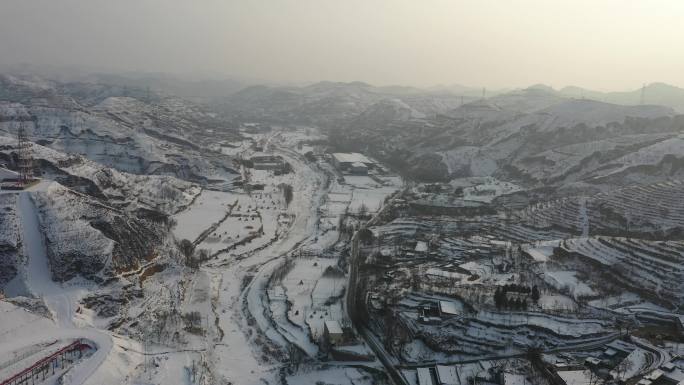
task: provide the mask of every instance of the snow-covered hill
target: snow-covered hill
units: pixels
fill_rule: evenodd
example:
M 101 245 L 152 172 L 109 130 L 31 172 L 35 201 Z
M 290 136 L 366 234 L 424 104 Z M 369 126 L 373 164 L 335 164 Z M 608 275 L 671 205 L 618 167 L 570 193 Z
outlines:
M 15 136 L 19 127 L 25 128 L 31 140 L 64 152 L 83 155 L 90 159 L 122 171 L 140 174 L 172 175 L 197 182 L 228 186 L 236 176 L 236 171 L 224 165 L 230 164 L 230 159 L 219 153 L 209 153 L 201 149 L 205 144 L 223 140 L 231 140 L 237 137 L 231 123 L 220 118 L 187 101 L 174 97 L 162 97 L 146 100 L 122 96 L 109 96 L 92 105 L 83 104 L 91 100 L 80 101 L 66 93 L 66 85 L 34 78 L 25 79 L 12 76 L 2 76 L 0 83 L 0 133 L 11 136 Z
M 446 112 L 458 106 L 461 101 L 460 96 L 439 91 L 427 91 L 405 87 L 376 87 L 360 82 L 343 83 L 329 82 L 320 82 L 304 87 L 278 87 L 256 86 L 246 88 L 232 95 L 221 107 L 224 112 L 231 115 L 254 119 L 264 119 L 286 123 L 315 124 L 327 126 L 349 119 L 353 119 L 365 112 L 370 115 L 391 113 L 392 117 L 399 110 L 407 111 L 397 115 L 404 118 L 409 116 L 418 118 Z
M 193 183 L 181 180 L 172 176 L 152 175 L 139 175 L 122 172 L 95 162 L 79 155 L 66 154 L 40 145 L 34 144 L 31 149 L 37 168 L 44 178 L 56 181 L 75 190 L 101 200 L 111 206 L 131 212 L 138 212 L 142 214 L 156 212 L 160 215 L 171 215 L 191 202 L 200 192 L 200 187 Z M 16 139 L 0 135 L 0 163 L 4 163 L 11 167 L 15 167 L 16 151 Z
M 368 151 L 419 179 L 430 181 L 445 181 L 451 178 L 492 175 L 525 183 L 556 183 L 586 180 L 595 183 L 607 182 L 620 184 L 618 180 L 609 180 L 605 177 L 619 173 L 623 177 L 632 172 L 642 174 L 652 172 L 660 175 L 649 182 L 661 181 L 672 168 L 662 162 L 676 163 L 682 158 L 680 145 L 677 138 L 684 129 L 684 119 L 669 107 L 655 106 L 626 106 L 590 100 L 568 98 L 547 87 L 536 86 L 464 104 L 439 116 L 421 116 L 419 120 L 408 108 L 401 109 L 399 105 L 388 105 L 365 112 L 333 131 L 332 137 L 335 144 L 346 149 Z

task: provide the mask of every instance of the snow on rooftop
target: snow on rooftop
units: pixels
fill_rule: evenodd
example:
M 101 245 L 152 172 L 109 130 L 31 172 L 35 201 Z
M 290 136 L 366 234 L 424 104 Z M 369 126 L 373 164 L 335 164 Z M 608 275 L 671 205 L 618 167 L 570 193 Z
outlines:
M 539 262 L 547 262 L 549 258 L 553 253 L 553 249 L 545 248 L 531 248 L 524 251 L 533 258 L 534 261 Z
M 653 381 L 661 377 L 664 373 L 665 372 L 660 369 L 656 369 L 644 377 L 646 379 Z
M 416 244 L 415 249 L 416 252 L 424 252 L 428 251 L 428 246 L 426 242 L 422 241 L 418 241 Z
M 429 368 L 417 368 L 417 372 L 418 382 L 419 385 L 434 385 L 434 381 L 432 379 Z
M 365 155 L 358 153 L 333 153 L 332 155 L 338 162 L 343 163 L 364 163 L 362 164 L 374 163 L 368 159 Z
M 580 370 L 558 371 L 557 373 L 564 381 L 568 385 L 587 385 L 591 383 L 591 375 L 590 371 L 585 369 L 586 370 Z
M 329 334 L 343 334 L 342 328 L 338 322 L 334 320 L 327 320 L 329 321 L 325 321 L 325 326 L 328 331 Z
M 458 377 L 456 366 L 452 366 L 436 365 L 437 376 L 440 384 L 447 385 L 461 385 Z
M 440 300 L 439 303 L 440 312 L 443 314 L 455 315 L 461 313 L 462 310 L 460 304 L 453 302 Z

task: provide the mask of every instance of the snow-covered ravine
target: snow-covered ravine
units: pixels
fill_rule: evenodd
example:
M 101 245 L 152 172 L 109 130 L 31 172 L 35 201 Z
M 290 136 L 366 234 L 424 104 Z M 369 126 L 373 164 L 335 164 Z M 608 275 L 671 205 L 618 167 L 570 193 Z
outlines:
M 28 256 L 26 276 L 26 284 L 29 291 L 36 297 L 42 298 L 59 326 L 66 328 L 73 327 L 74 301 L 73 292 L 65 290 L 52 280 L 45 243 L 41 232 L 35 207 L 29 192 L 22 192 L 19 199 L 19 215 L 22 225 L 23 234 L 22 241 L 24 249 L 24 255 Z
M 16 352 L 56 341 L 64 343 L 78 339 L 88 341 L 95 349 L 93 354 L 76 363 L 63 377 L 64 384 L 93 384 L 114 383 L 118 381 L 122 374 L 116 358 L 103 365 L 107 361 L 114 347 L 112 335 L 89 326 L 84 319 L 76 317 L 77 304 L 84 292 L 83 287 L 75 282 L 60 284 L 53 281 L 51 276 L 46 249 L 37 214 L 32 197 L 32 192 L 18 192 L 18 211 L 21 227 L 23 254 L 28 258 L 21 270 L 18 279 L 22 281 L 19 285 L 35 297 L 41 298 L 52 315 L 53 321 L 33 315 L 9 304 L 2 304 L 3 324 L 0 328 L 0 357 L 9 357 Z M 38 350 L 34 355 L 24 361 L 17 363 L 15 370 L 29 366 L 44 355 Z

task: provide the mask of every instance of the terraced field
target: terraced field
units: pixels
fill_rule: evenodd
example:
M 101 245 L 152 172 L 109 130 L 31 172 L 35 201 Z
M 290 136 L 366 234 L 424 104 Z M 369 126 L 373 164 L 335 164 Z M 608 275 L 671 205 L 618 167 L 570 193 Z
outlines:
M 680 239 L 684 234 L 684 205 L 680 202 L 684 201 L 684 181 L 669 181 L 653 184 L 631 186 L 603 193 L 590 197 L 570 197 L 533 205 L 515 214 L 517 218 L 530 227 L 545 229 L 557 229 L 579 235 L 585 233 L 604 235 L 628 234 L 642 237 Z
M 595 238 L 580 238 L 564 240 L 561 244 L 561 250 L 568 253 L 598 264 L 603 267 L 602 271 L 615 277 L 615 282 L 620 282 L 635 290 L 674 305 L 681 305 L 683 301 L 681 294 L 684 290 L 684 243 L 675 241 L 650 241 L 626 238 L 602 237 Z

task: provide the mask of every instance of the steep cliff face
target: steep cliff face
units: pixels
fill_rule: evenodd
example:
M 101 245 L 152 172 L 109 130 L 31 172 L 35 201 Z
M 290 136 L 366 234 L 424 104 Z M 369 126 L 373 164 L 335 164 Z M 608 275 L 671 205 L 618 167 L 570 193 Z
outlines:
M 17 275 L 17 266 L 19 261 L 18 246 L 20 240 L 16 210 L 16 194 L 0 194 L 0 289 Z
M 104 282 L 122 272 L 137 268 L 158 254 L 166 245 L 170 216 L 189 204 L 201 191 L 200 182 L 229 188 L 237 174 L 230 168 L 231 160 L 228 156 L 204 151 L 205 144 L 238 137 L 227 122 L 192 102 L 171 96 L 101 85 L 64 83 L 33 76 L 0 75 L 0 168 L 17 169 L 16 133 L 19 128 L 25 130 L 31 142 L 36 175 L 42 179 L 41 187 L 22 193 L 2 191 L 0 195 L 0 290 L 16 287 L 21 292 L 29 267 L 26 246 L 44 242 L 52 278 L 56 281 L 64 281 L 80 276 L 98 282 Z M 24 226 L 27 218 L 31 218 L 30 226 Z
M 33 196 L 41 228 L 43 232 L 54 281 L 66 281 L 79 275 L 97 282 L 102 282 L 118 273 L 136 268 L 155 255 L 155 250 L 162 244 L 167 228 L 162 224 L 137 218 L 128 213 L 103 204 L 89 197 L 70 190 L 55 183 L 44 191 L 36 192 Z

